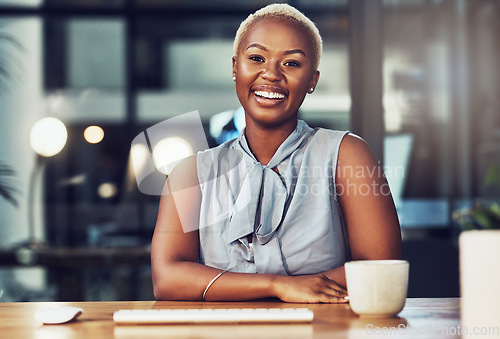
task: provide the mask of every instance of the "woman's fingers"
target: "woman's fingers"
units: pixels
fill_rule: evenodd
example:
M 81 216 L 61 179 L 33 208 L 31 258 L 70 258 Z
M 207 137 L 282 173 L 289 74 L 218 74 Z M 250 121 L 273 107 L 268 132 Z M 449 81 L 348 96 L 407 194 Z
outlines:
M 336 282 L 334 280 L 330 279 L 324 275 L 323 276 L 326 282 L 325 289 L 323 292 L 322 302 L 331 303 L 348 303 L 349 301 L 344 297 L 347 297 L 347 292 L 346 288 L 340 285 Z
M 347 292 L 345 288 L 323 274 L 317 274 L 315 275 L 290 277 L 284 277 L 277 280 L 279 286 L 276 289 L 277 295 L 281 300 L 289 302 L 324 303 L 346 303 L 349 301 L 345 297 L 347 296 Z
M 329 286 L 327 286 L 326 291 L 325 289 L 324 294 L 336 299 L 343 300 L 348 300 L 344 298 L 347 297 L 347 293 L 336 289 L 334 289 Z
M 326 281 L 326 287 L 333 291 L 334 294 L 332 295 L 336 296 L 341 297 L 347 296 L 347 292 L 346 288 L 342 286 L 336 282 L 334 280 L 330 279 L 324 275 L 323 276 Z
M 347 293 L 334 289 L 330 288 L 332 287 L 327 287 L 327 291 L 326 289 L 325 293 L 335 297 L 342 298 L 346 297 L 347 295 Z
M 320 302 L 325 303 L 344 303 L 344 304 L 349 302 L 348 299 L 343 298 L 345 297 L 340 297 L 329 294 L 322 294 L 324 295 L 320 298 Z
M 343 286 L 339 284 L 333 280 L 329 280 L 332 282 L 336 289 L 345 293 L 347 293 L 347 289 Z
M 330 289 L 335 291 L 339 297 L 343 297 L 348 295 L 347 290 L 343 288 L 341 289 L 340 289 L 336 286 L 330 286 L 332 285 L 328 286 Z

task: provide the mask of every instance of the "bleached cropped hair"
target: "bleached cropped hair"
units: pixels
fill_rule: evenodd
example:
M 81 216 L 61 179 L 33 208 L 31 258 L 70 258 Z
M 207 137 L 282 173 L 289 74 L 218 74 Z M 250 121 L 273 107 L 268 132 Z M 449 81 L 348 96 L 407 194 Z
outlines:
M 271 4 L 258 10 L 254 13 L 249 15 L 240 25 L 236 33 L 233 46 L 234 57 L 238 55 L 239 50 L 243 37 L 252 25 L 258 21 L 265 18 L 277 18 L 286 20 L 297 24 L 304 29 L 311 39 L 314 53 L 313 63 L 316 70 L 318 67 L 322 51 L 322 39 L 318 29 L 312 21 L 302 13 L 295 8 L 287 4 Z

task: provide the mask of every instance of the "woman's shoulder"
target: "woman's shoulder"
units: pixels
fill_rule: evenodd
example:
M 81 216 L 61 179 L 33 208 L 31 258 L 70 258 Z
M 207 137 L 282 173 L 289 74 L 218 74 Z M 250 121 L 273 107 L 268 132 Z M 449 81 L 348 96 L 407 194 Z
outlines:
M 378 164 L 378 160 L 374 154 L 371 148 L 365 140 L 358 136 L 354 134 L 349 132 L 343 138 L 339 150 L 339 155 L 338 166 L 370 166 Z

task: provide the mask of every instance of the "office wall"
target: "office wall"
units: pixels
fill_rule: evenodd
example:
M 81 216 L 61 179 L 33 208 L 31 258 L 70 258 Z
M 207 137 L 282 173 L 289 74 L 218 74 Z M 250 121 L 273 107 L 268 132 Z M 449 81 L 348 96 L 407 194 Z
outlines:
M 5 178 L 20 192 L 16 196 L 19 203 L 18 208 L 0 198 L 0 246 L 17 244 L 27 240 L 28 236 L 28 200 L 29 194 L 35 194 L 35 237 L 43 240 L 43 212 L 40 207 L 42 186 L 43 181 L 39 180 L 34 193 L 29 191 L 29 182 L 35 162 L 35 155 L 29 144 L 29 131 L 34 122 L 45 115 L 42 86 L 42 27 L 40 18 L 10 18 L 0 20 L 0 25 L 2 33 L 15 39 L 18 43 L 13 43 L 8 40 L 0 40 L 0 58 L 8 67 L 8 74 L 1 73 L 0 78 L 0 162 L 10 166 L 16 173 L 14 178 Z M 44 272 L 39 269 L 30 269 L 26 270 L 17 270 L 11 274 L 0 273 L 4 282 L 9 279 L 14 285 L 20 283 L 27 287 L 37 289 L 42 287 L 44 283 Z

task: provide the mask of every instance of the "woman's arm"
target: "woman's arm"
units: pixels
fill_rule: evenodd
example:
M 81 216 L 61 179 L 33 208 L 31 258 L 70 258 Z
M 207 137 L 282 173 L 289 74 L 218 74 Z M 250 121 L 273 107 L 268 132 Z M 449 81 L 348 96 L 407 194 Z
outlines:
M 345 218 L 352 260 L 375 259 L 399 259 L 401 255 L 401 237 L 399 221 L 389 187 L 382 168 L 367 143 L 359 137 L 352 135 L 346 135 L 340 147 L 336 176 L 337 191 L 340 204 Z
M 346 222 L 347 232 L 350 248 L 352 260 L 401 259 L 401 237 L 399 221 L 387 181 L 380 165 L 367 143 L 356 135 L 346 135 L 343 140 L 340 147 L 336 175 L 336 188 L 341 208 Z M 344 265 L 337 268 L 324 272 L 326 276 L 343 286 L 346 286 Z
M 206 266 L 198 263 L 199 249 L 199 236 L 197 230 L 185 232 L 196 228 L 200 207 L 201 195 L 198 186 L 196 171 L 196 158 L 192 157 L 176 167 L 170 176 L 161 199 L 158 217 L 151 248 L 151 255 L 153 286 L 155 298 L 159 300 L 201 300 L 203 292 L 209 283 L 221 270 Z M 333 281 L 321 274 L 309 276 L 292 277 L 264 274 L 231 273 L 227 272 L 218 278 L 209 289 L 206 295 L 206 300 L 233 301 L 277 297 L 284 301 L 309 303 L 320 302 L 344 302 L 345 290 Z

